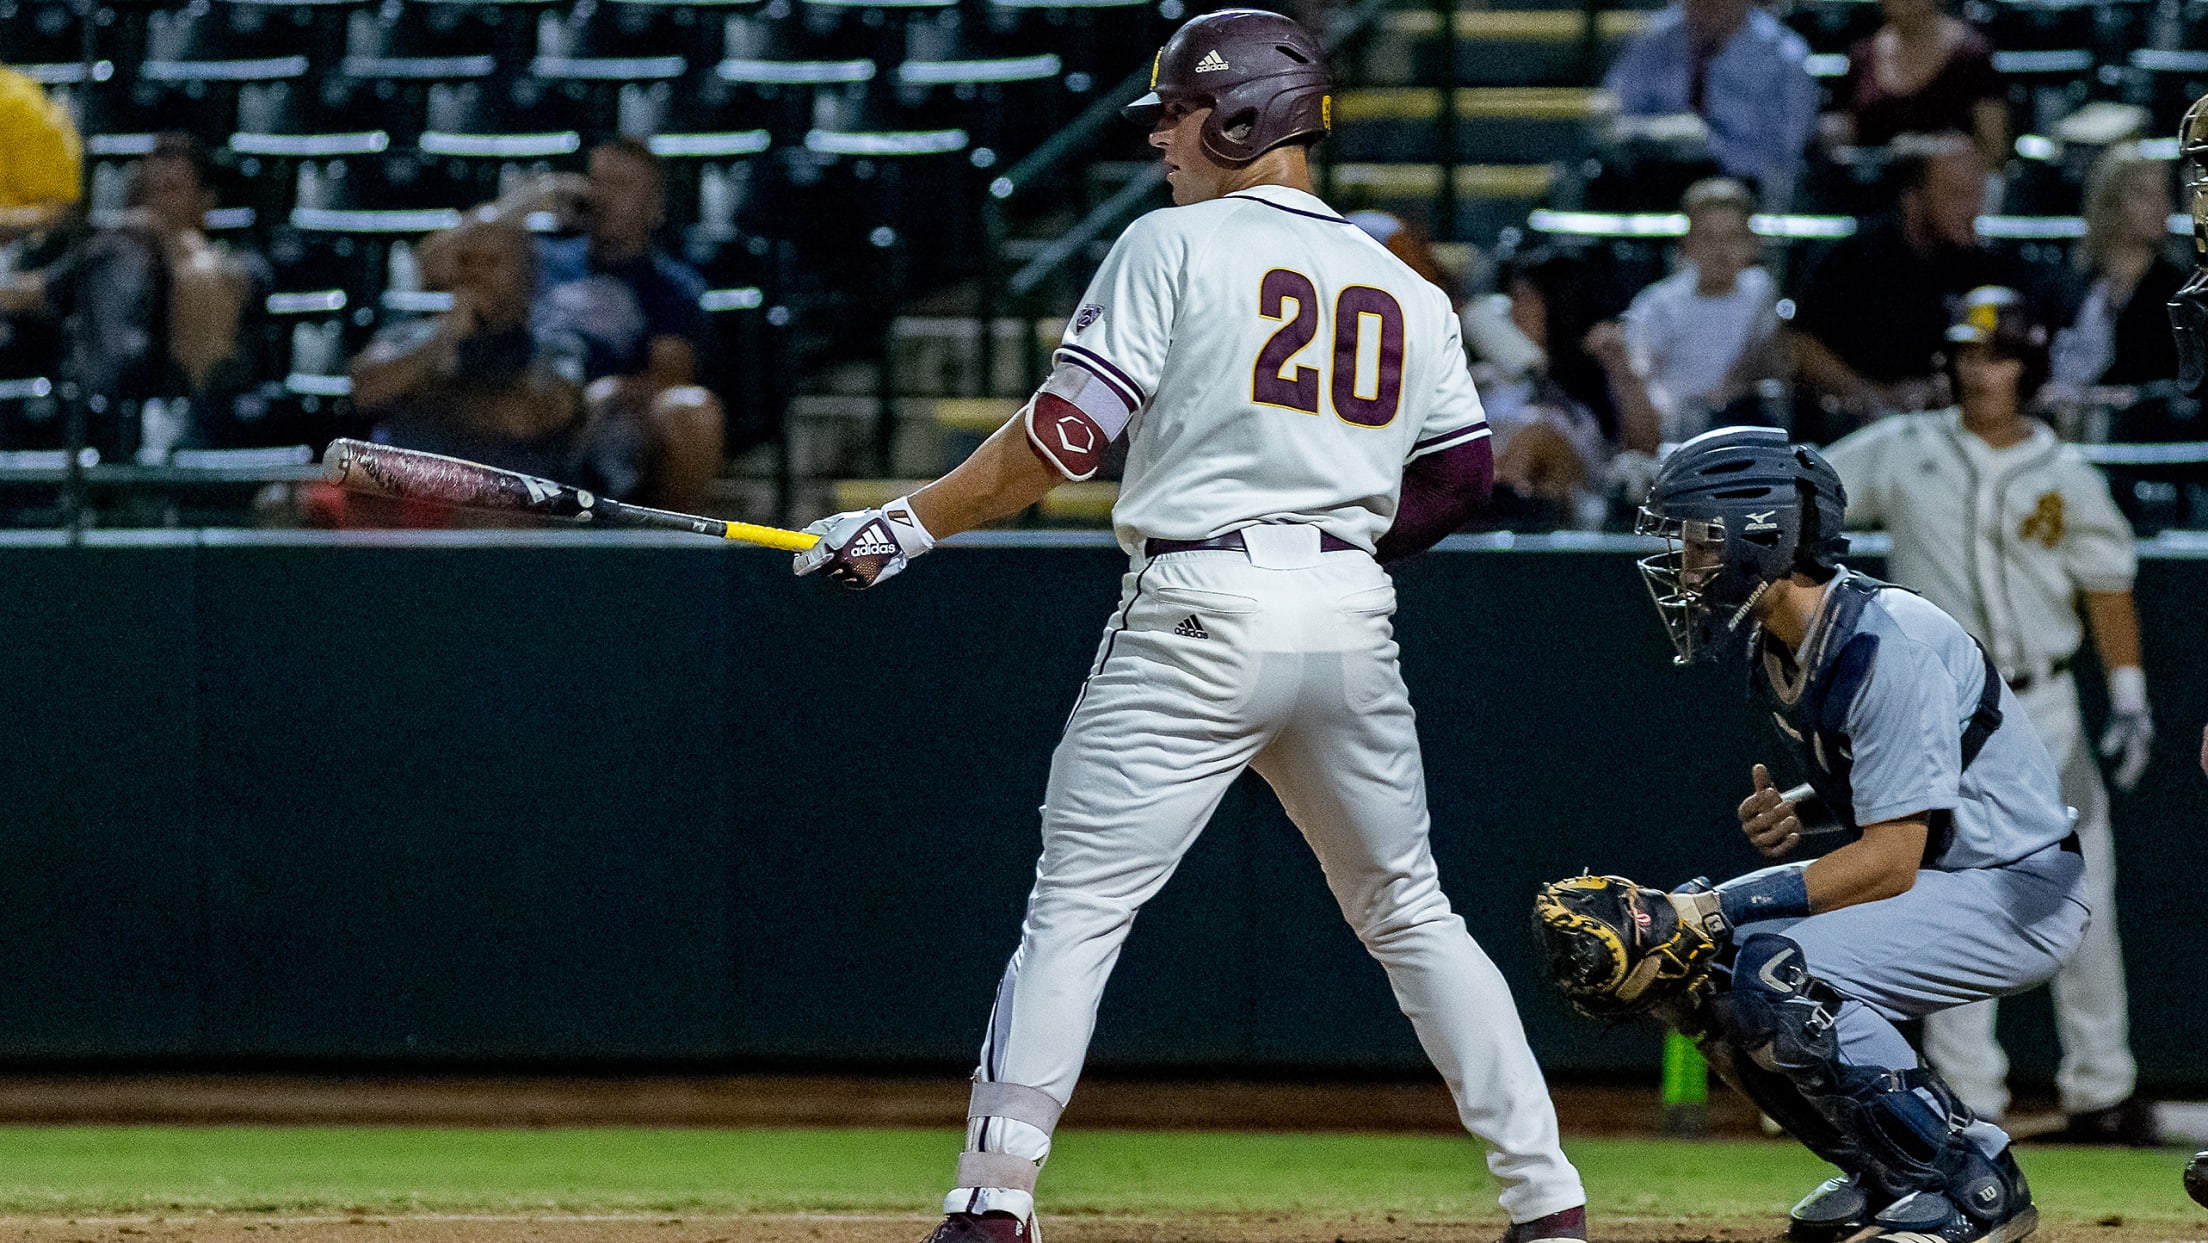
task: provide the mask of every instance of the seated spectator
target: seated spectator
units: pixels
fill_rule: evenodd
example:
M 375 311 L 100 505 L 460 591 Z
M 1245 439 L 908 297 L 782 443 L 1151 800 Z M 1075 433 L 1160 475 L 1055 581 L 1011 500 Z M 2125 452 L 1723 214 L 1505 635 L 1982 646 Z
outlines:
M 1649 118 L 1693 114 L 1706 123 L 1709 150 L 1725 173 L 1756 185 L 1765 203 L 1781 207 L 1789 197 L 1816 121 L 1818 89 L 1805 67 L 1807 44 L 1768 12 L 1746 0 L 1682 0 L 1662 12 L 1625 47 L 1603 83 L 1623 118 Z
M 2095 166 L 2086 183 L 2085 217 L 2087 232 L 2070 268 L 2060 277 L 2054 302 L 2056 323 L 2050 387 L 2064 396 L 2094 386 L 2140 386 L 2177 378 L 2177 356 L 2166 313 L 2166 305 L 2190 272 L 2172 258 L 2168 221 L 2174 207 L 2169 164 L 2143 158 L 2135 145 L 2111 147 Z
M 1463 312 L 1466 345 L 1473 356 L 1472 372 L 1493 436 L 1496 493 L 1493 509 L 1499 524 L 1510 526 L 1599 526 L 1605 515 L 1610 448 L 1596 415 L 1558 383 L 1548 344 L 1561 339 L 1556 331 L 1575 276 L 1571 260 L 1551 252 L 1535 250 L 1507 262 L 1499 282 L 1507 292 L 1507 312 L 1497 315 L 1480 299 L 1468 304 Z
M 13 69 L 0 68 L 0 238 L 50 228 L 60 223 L 81 196 L 82 143 L 76 127 L 66 111 L 47 96 L 36 80 Z
M 1841 109 L 1829 122 L 1832 138 L 1841 145 L 1886 146 L 1902 135 L 1956 132 L 1970 135 L 1986 168 L 1998 171 L 2010 157 L 2005 88 L 1993 66 L 1991 45 L 1979 30 L 1941 11 L 1941 0 L 1880 0 L 1886 24 L 1850 49 L 1848 72 L 1835 94 Z
M 44 268 L 11 276 L 0 287 L 0 309 L 76 319 L 71 349 L 73 373 L 89 392 L 113 402 L 134 403 L 158 396 L 200 416 L 213 416 L 256 386 L 268 369 L 262 323 L 272 276 L 259 254 L 210 239 L 205 230 L 205 214 L 215 206 L 211 161 L 188 134 L 163 134 L 132 170 L 125 214 Z
M 1776 292 L 1770 276 L 1758 263 L 1759 244 L 1749 226 L 1755 203 L 1746 187 L 1734 180 L 1708 179 L 1689 188 L 1682 205 L 1688 228 L 1679 245 L 1679 270 L 1639 292 L 1621 321 L 1598 323 L 1587 336 L 1587 351 L 1603 364 L 1619 415 L 1621 449 L 1654 454 L 1662 444 L 1678 444 L 1716 425 L 1743 422 L 1726 408 L 1754 395 L 1757 383 L 1779 374 Z
M 641 431 L 631 422 L 588 407 L 584 395 L 584 341 L 532 326 L 530 313 L 538 272 L 532 240 L 518 223 L 475 212 L 443 240 L 440 249 L 453 301 L 443 314 L 383 328 L 355 360 L 351 368 L 354 406 L 377 420 L 371 436 L 379 442 L 426 450 L 570 483 L 622 500 L 639 492 L 647 455 Z
M 1898 190 L 1896 208 L 1834 245 L 1811 272 L 1797 300 L 1787 336 L 1801 376 L 1817 400 L 1824 427 L 1805 426 L 1805 413 L 1798 408 L 1796 432 L 1820 432 L 1828 439 L 1887 413 L 1936 409 L 1950 404 L 1943 364 L 1951 303 L 1979 286 L 2030 287 L 2009 264 L 1977 244 L 1976 223 L 1985 193 L 1983 171 L 1974 146 L 1959 133 L 1898 142 L 1888 175 Z
M 717 397 L 697 384 L 707 325 L 698 301 L 706 286 L 697 272 L 654 245 L 654 235 L 665 220 L 664 170 L 648 146 L 631 137 L 600 144 L 590 153 L 588 177 L 554 175 L 538 179 L 489 207 L 492 214 L 520 219 L 529 212 L 550 211 L 561 219 L 560 234 L 538 239 L 541 279 L 533 315 L 543 328 L 569 333 L 586 344 L 585 373 L 594 407 L 607 402 L 649 429 L 652 458 L 644 502 L 691 512 L 703 508 L 722 465 L 723 411 Z

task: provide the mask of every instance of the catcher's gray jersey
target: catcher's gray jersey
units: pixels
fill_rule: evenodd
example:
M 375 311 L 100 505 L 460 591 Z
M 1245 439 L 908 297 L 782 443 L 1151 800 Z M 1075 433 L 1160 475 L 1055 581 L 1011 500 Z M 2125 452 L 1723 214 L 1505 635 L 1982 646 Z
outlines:
M 1878 590 L 1845 630 L 1835 622 L 1842 580 L 1835 579 L 1803 650 L 1812 668 L 1824 653 L 1837 653 L 1860 633 L 1877 637 L 1869 672 L 1854 691 L 1844 719 L 1853 757 L 1849 775 L 1855 824 L 1868 825 L 1926 812 L 1948 812 L 1953 832 L 1930 865 L 1945 870 L 1995 866 L 2024 858 L 2065 838 L 2071 831 L 2052 762 L 2013 692 L 2003 685 L 1998 700 L 2003 719 L 1967 770 L 1960 759 L 1963 727 L 1977 707 L 1986 674 L 1981 650 L 1957 622 L 1921 596 L 1894 588 Z M 1767 653 L 1761 671 L 1781 703 L 1798 703 L 1802 687 Z M 1783 724 L 1791 731 L 1801 730 L 1797 721 Z

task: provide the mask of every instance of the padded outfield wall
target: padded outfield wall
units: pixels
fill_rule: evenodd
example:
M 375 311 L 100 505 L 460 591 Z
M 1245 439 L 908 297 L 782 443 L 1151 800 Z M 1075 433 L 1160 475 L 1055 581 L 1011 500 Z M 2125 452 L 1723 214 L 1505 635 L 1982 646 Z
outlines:
M 949 549 L 883 590 L 857 595 L 791 581 L 781 555 L 687 540 L 588 533 L 354 535 L 155 532 L 8 538 L 0 550 L 0 1061 L 531 1063 L 957 1062 L 970 1057 L 1021 915 L 1047 758 L 1116 596 L 1121 555 L 1090 535 Z M 1588 867 L 1669 883 L 1755 864 L 1730 823 L 1751 759 L 1776 753 L 1734 679 L 1675 669 L 1624 542 L 1459 539 L 1402 569 L 1398 636 L 1420 723 L 1445 886 L 1517 989 L 1536 1047 L 1554 1071 L 1654 1073 L 1655 1037 L 1578 1021 L 1538 983 L 1525 912 L 1536 882 Z M 1106 1000 L 1094 1056 L 1118 1067 L 1394 1072 L 1421 1064 L 1407 1023 L 1332 906 L 1316 866 L 1261 784 L 1247 777 L 1135 930 Z M 2143 564 L 2139 589 L 2162 742 L 2141 790 L 2115 802 L 2137 1047 L 2149 1081 L 2208 1085 L 2208 1056 L 2191 1025 L 2208 969 L 2193 951 L 2208 794 L 2193 757 L 2208 700 L 2208 545 L 2160 543 Z M 2019 1070 L 2046 1075 L 2051 1044 L 2043 1001 L 2009 1007 Z

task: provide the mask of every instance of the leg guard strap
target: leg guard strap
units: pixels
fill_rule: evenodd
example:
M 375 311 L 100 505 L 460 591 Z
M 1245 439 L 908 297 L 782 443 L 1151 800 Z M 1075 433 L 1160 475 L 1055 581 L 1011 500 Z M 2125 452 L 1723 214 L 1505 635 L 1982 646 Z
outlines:
M 984 1152 L 964 1152 L 959 1157 L 955 1186 L 962 1188 L 999 1188 L 1033 1193 L 1040 1168 L 1034 1160 L 1009 1154 Z
M 1043 1091 L 1020 1084 L 976 1081 L 972 1086 L 968 1110 L 969 1118 L 993 1117 L 1010 1119 L 1030 1126 L 1048 1136 L 1053 1132 L 1062 1109 L 1060 1103 Z

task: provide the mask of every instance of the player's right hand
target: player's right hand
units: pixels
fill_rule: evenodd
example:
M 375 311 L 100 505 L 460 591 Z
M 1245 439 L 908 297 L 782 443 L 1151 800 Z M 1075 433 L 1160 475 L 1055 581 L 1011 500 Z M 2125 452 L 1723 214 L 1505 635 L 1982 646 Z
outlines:
M 1743 832 L 1758 852 L 1767 858 L 1778 859 L 1789 853 L 1801 840 L 1802 826 L 1794 804 L 1786 800 L 1772 782 L 1766 766 L 1758 763 L 1752 769 L 1754 791 L 1739 805 L 1738 812 Z
M 793 572 L 801 577 L 825 569 L 827 578 L 853 590 L 862 590 L 897 575 L 914 558 L 933 548 L 935 542 L 915 516 L 908 498 L 901 497 L 880 509 L 846 511 L 815 522 L 802 529 L 821 538 L 811 549 L 793 555 Z

